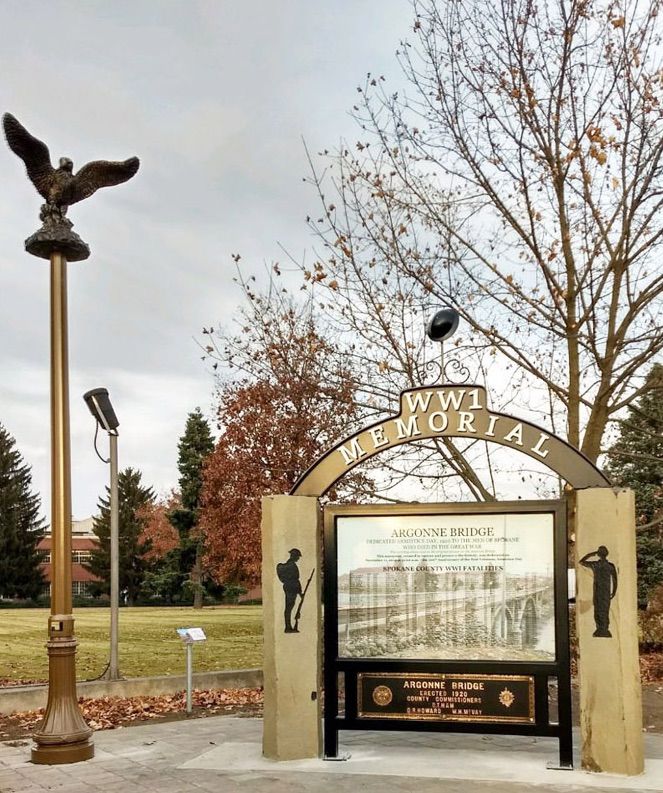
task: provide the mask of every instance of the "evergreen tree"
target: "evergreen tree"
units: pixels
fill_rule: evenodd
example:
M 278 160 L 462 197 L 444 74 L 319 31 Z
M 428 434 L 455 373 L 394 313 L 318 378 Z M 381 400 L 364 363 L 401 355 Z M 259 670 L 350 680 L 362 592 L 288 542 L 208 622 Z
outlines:
M 145 574 L 149 567 L 149 560 L 145 558 L 150 550 L 152 541 L 143 537 L 146 521 L 143 508 L 153 502 L 155 497 L 152 488 L 141 485 L 141 472 L 128 467 L 119 473 L 118 481 L 119 513 L 119 587 L 121 592 L 126 591 L 127 604 L 132 606 L 140 592 Z M 84 566 L 101 580 L 91 587 L 96 594 L 109 593 L 110 589 L 110 490 L 107 486 L 106 496 L 99 499 L 99 516 L 95 517 L 93 530 L 99 541 L 99 547 L 92 552 L 91 560 Z
M 36 546 L 44 533 L 43 520 L 39 517 L 40 497 L 31 492 L 31 470 L 15 447 L 15 440 L 0 423 L 0 597 L 11 598 L 34 599 L 41 593 L 45 585 L 40 566 L 41 556 Z
M 200 498 L 203 482 L 203 467 L 205 460 L 214 448 L 214 442 L 208 422 L 202 415 L 201 410 L 197 408 L 188 416 L 184 432 L 178 444 L 178 463 L 181 506 L 169 512 L 169 519 L 180 535 L 180 568 L 185 584 L 187 580 L 193 591 L 194 599 L 194 608 L 202 608 L 203 587 L 202 582 L 202 541 L 197 530 L 200 505 Z
M 636 498 L 636 531 L 638 574 L 638 597 L 642 605 L 646 603 L 655 587 L 663 582 L 663 365 L 655 364 L 647 377 L 643 393 L 628 410 L 628 415 L 621 425 L 620 436 L 609 452 L 608 472 L 616 484 L 634 489 Z

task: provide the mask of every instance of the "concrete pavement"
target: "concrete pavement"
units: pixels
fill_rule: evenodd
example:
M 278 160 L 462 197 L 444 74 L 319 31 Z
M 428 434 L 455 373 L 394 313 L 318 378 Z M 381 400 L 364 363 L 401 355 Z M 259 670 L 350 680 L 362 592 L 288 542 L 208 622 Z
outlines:
M 556 760 L 556 740 L 510 736 L 475 736 L 462 734 L 341 732 L 341 750 L 352 754 L 347 762 L 312 760 L 277 763 L 262 759 L 260 746 L 262 725 L 261 719 L 221 716 L 152 724 L 95 733 L 96 756 L 91 761 L 67 766 L 37 766 L 29 763 L 30 740 L 0 744 L 0 792 L 5 793 L 43 793 L 47 789 L 63 793 L 176 793 L 210 791 L 217 793 L 296 793 L 308 791 L 392 793 L 415 790 L 419 793 L 562 793 L 636 791 L 663 791 L 663 735 L 646 734 L 647 771 L 643 776 L 629 778 L 570 771 L 547 771 L 546 762 Z

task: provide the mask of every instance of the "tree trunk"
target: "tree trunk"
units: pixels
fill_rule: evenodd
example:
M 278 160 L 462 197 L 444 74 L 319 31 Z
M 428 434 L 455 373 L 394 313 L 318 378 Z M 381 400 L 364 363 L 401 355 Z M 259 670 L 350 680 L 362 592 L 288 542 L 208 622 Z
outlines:
M 601 452 L 601 443 L 608 419 L 609 413 L 608 414 L 607 399 L 598 397 L 592 408 L 583 440 L 581 451 L 595 464 Z
M 202 609 L 203 607 L 202 569 L 201 558 L 201 550 L 199 545 L 196 550 L 196 558 L 191 573 L 191 580 L 194 594 L 193 605 L 193 609 Z

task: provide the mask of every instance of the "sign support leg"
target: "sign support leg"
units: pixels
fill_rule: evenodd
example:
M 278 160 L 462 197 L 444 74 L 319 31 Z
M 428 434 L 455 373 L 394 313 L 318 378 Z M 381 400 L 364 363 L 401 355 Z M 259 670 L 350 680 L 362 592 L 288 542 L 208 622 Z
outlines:
M 187 714 L 192 714 L 192 659 L 193 643 L 187 643 L 186 646 L 186 710 Z

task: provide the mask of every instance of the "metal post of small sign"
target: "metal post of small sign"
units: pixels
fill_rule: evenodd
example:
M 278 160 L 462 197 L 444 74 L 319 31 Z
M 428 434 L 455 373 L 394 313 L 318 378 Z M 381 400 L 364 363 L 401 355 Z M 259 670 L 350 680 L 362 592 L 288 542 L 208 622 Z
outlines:
M 202 628 L 178 628 L 177 631 L 185 646 L 186 654 L 186 710 L 187 714 L 192 714 L 192 699 L 193 649 L 194 644 L 206 641 L 206 636 Z
M 192 653 L 193 643 L 187 643 L 186 648 L 186 711 L 189 715 L 192 711 Z

